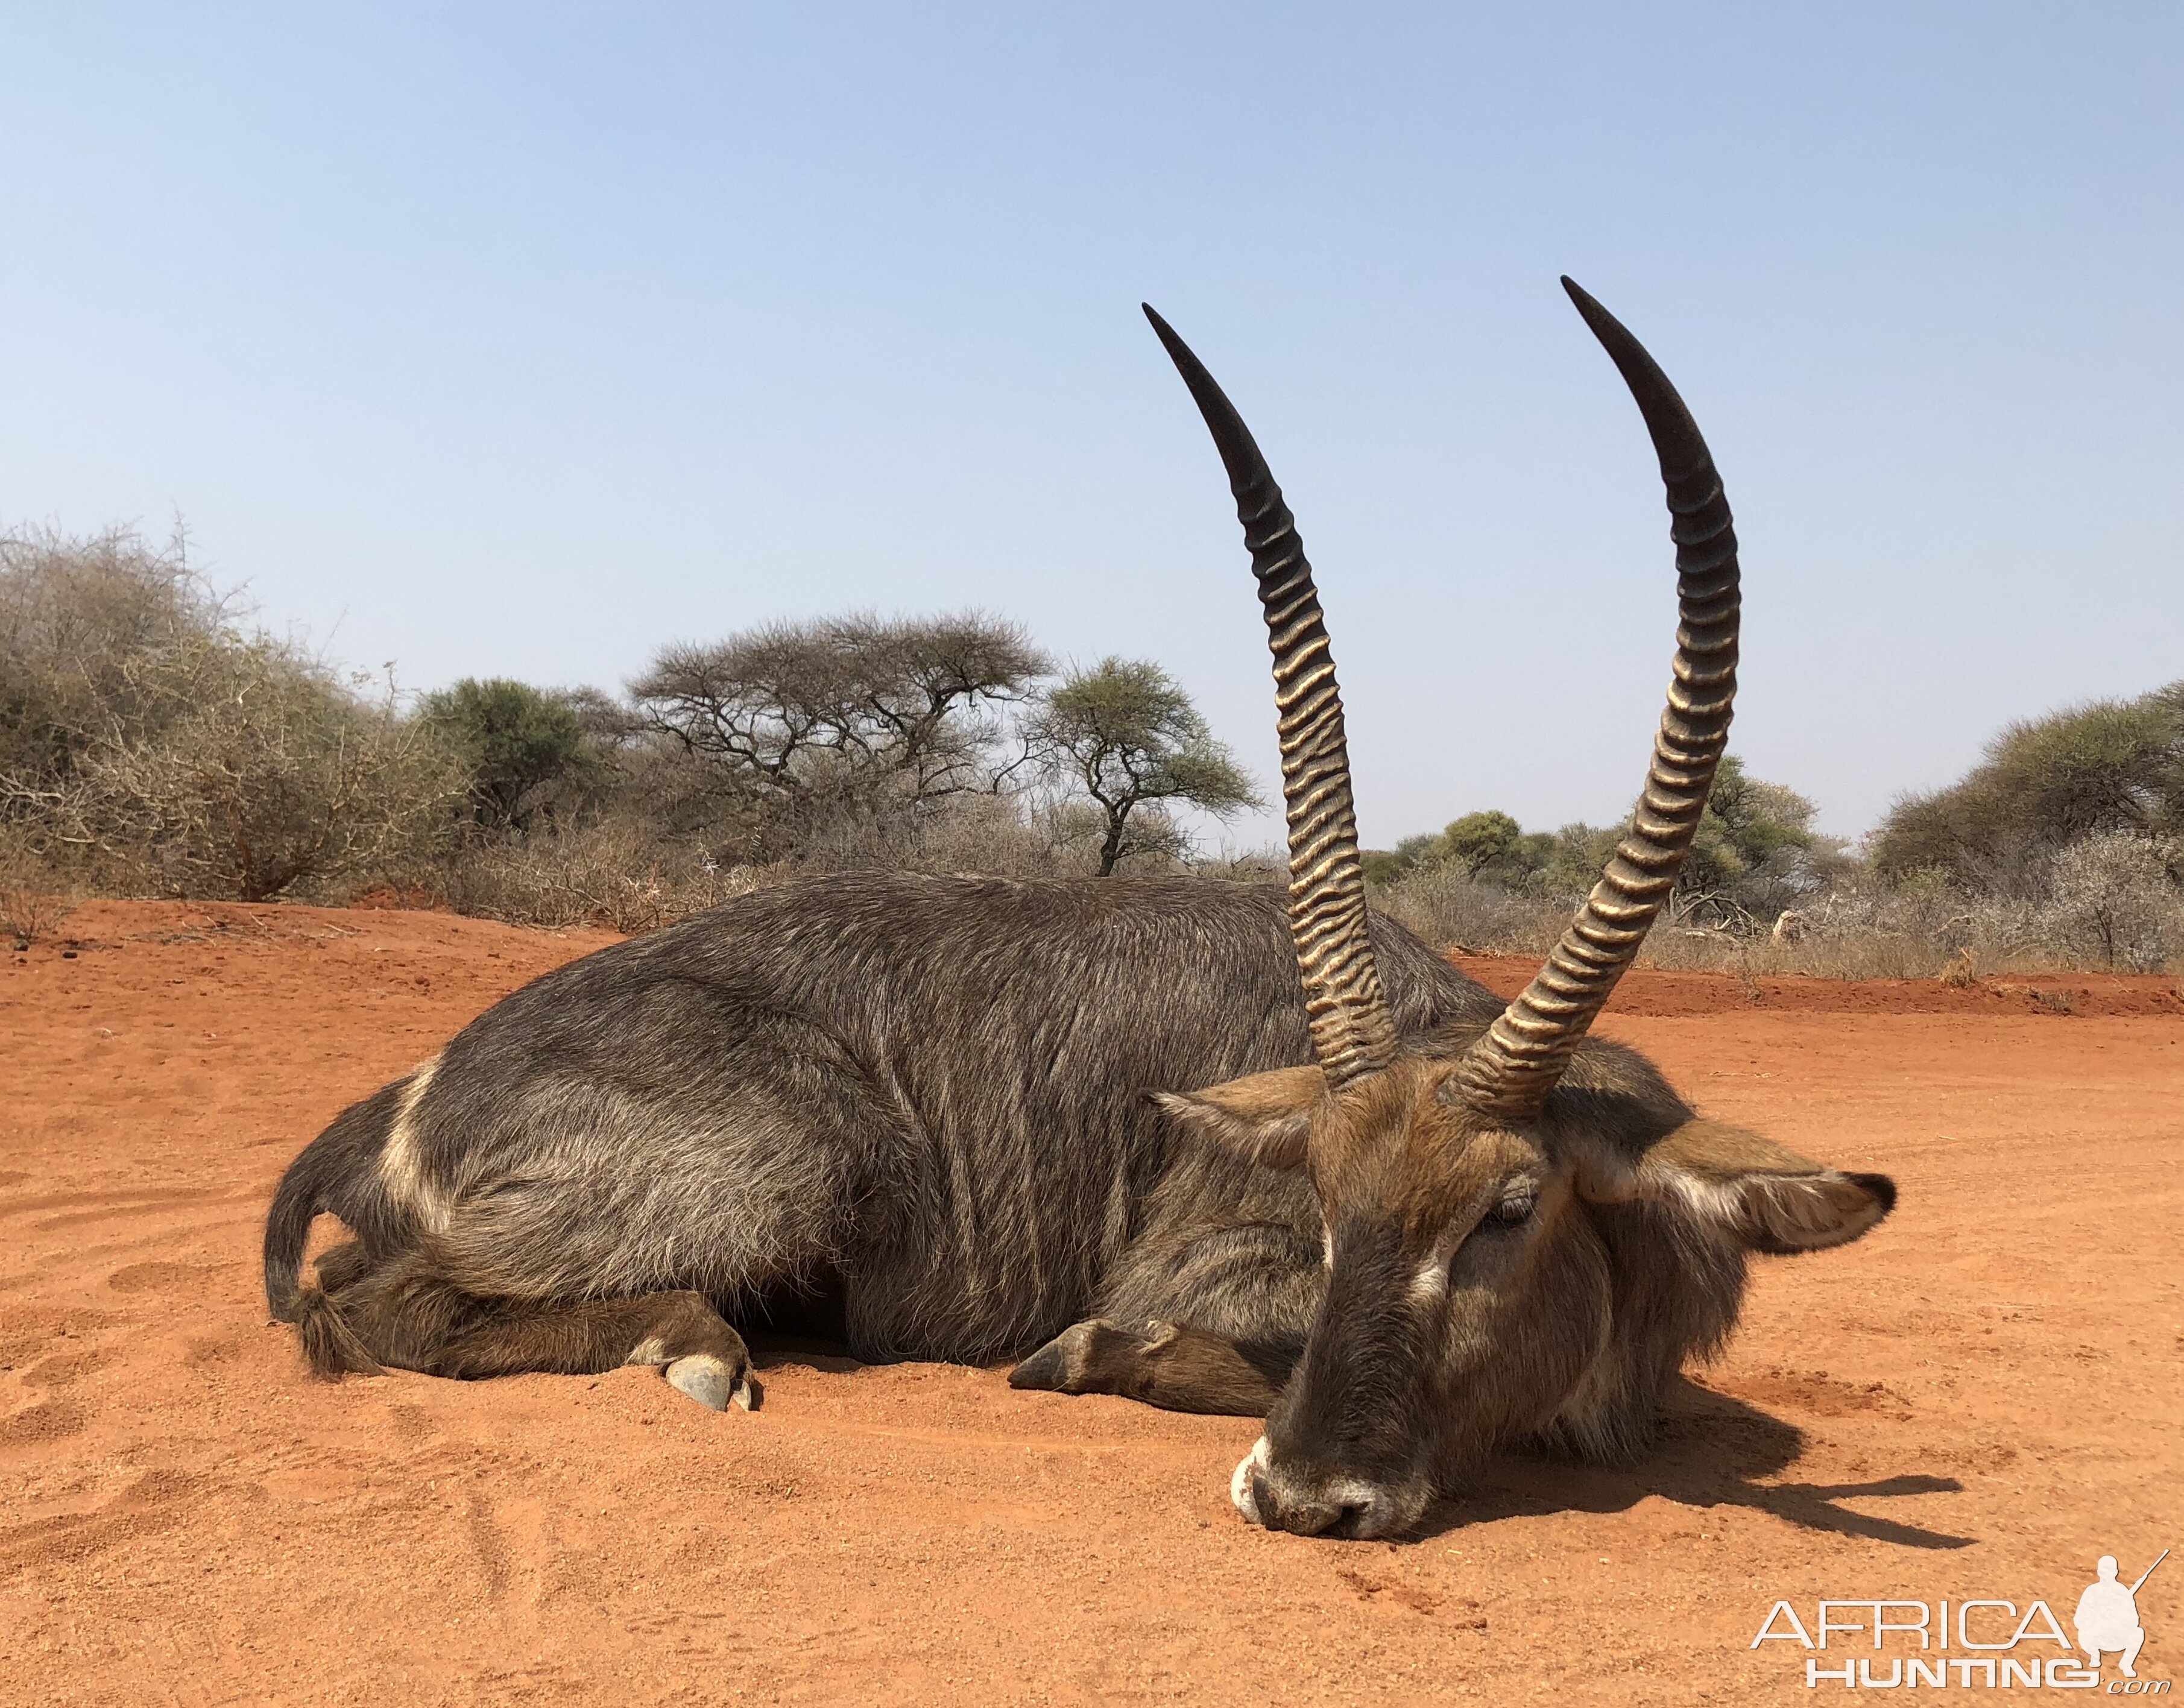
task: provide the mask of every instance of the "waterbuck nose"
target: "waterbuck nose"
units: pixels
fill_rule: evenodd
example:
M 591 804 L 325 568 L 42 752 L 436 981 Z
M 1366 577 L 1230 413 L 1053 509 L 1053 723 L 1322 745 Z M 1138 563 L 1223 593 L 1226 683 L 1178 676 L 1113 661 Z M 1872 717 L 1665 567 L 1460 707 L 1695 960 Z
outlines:
M 1249 1481 L 1251 1500 L 1259 1522 L 1269 1530 L 1283 1530 L 1296 1535 L 1351 1537 L 1368 1533 L 1377 1498 L 1368 1491 L 1356 1489 L 1317 1495 L 1293 1488 L 1284 1494 L 1278 1491 L 1274 1481 L 1262 1471 L 1254 1471 Z
M 1392 1483 L 1334 1472 L 1322 1465 L 1277 1463 L 1263 1436 L 1236 1468 L 1230 1483 L 1230 1498 L 1246 1522 L 1298 1535 L 1369 1538 L 1400 1533 L 1425 1505 L 1430 1490 L 1419 1480 Z
M 1337 1507 L 1334 1519 L 1323 1533 L 1351 1538 L 1363 1533 L 1376 1502 L 1368 1498 L 1341 1504 Z
M 1372 1518 L 1378 1502 L 1372 1495 L 1360 1494 L 1344 1499 L 1331 1499 L 1292 1505 L 1283 1516 L 1280 1527 L 1295 1534 L 1350 1538 L 1372 1533 Z

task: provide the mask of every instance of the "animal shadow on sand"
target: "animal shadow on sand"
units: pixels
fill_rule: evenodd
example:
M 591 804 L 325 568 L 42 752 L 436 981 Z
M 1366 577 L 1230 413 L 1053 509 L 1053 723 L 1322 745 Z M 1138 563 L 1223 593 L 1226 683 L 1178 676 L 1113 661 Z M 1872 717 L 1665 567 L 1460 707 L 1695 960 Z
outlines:
M 1649 1494 L 1699 1509 L 1731 1505 L 1761 1511 L 1808 1530 L 1833 1532 L 1915 1549 L 1952 1549 L 1972 1545 L 1972 1539 L 1846 1509 L 1839 1501 L 1961 1492 L 1964 1485 L 1953 1477 L 1908 1473 L 1858 1483 L 1823 1484 L 1769 1481 L 1800 1458 L 1806 1439 L 1803 1431 L 1743 1401 L 1679 1378 L 1664 1396 L 1654 1444 L 1637 1462 L 1626 1467 L 1602 1467 L 1540 1456 L 1506 1456 L 1494 1461 L 1468 1494 L 1436 1504 L 1421 1528 L 1420 1539 L 1483 1522 L 1574 1510 L 1603 1513 L 1625 1510 Z

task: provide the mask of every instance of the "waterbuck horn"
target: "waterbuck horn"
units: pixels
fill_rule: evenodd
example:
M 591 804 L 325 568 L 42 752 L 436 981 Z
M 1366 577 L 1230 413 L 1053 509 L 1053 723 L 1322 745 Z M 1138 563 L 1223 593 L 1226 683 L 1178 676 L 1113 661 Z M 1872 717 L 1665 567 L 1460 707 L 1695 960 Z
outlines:
M 1250 431 L 1205 368 L 1157 313 L 1146 304 L 1144 310 L 1202 412 L 1228 475 L 1268 627 L 1276 686 L 1281 764 L 1290 851 L 1289 915 L 1314 1049 L 1331 1088 L 1385 1065 L 1396 1054 L 1396 1034 L 1372 953 L 1340 699 L 1320 604 L 1295 521 Z
M 1593 298 L 1565 276 L 1564 288 L 1624 378 L 1639 407 L 1658 456 L 1676 548 L 1680 618 L 1672 682 L 1639 808 L 1601 878 L 1538 975 L 1452 1070 L 1444 1090 L 1485 1113 L 1519 1118 L 1537 1112 L 1669 896 L 1701 819 L 1726 739 L 1735 693 L 1740 604 L 1738 562 L 1731 516 L 1713 459 L 1689 412 L 1665 376 L 1639 342 Z

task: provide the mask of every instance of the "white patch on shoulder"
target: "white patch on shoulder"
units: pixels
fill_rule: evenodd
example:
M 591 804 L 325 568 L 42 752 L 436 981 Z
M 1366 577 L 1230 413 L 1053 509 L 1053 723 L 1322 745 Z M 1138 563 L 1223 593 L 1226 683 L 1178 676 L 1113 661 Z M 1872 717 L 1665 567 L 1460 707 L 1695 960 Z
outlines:
M 415 1068 L 402 1091 L 396 1112 L 377 1163 L 382 1185 L 395 1201 L 418 1216 L 432 1232 L 444 1232 L 451 1214 L 445 1195 L 426 1177 L 416 1149 L 413 1117 L 437 1071 L 441 1059 L 436 1056 Z
M 1323 1266 L 1331 1273 L 1334 1266 L 1334 1252 L 1331 1227 L 1323 1220 Z
M 1232 1502 L 1245 1522 L 1256 1525 L 1263 1525 L 1251 1486 L 1253 1472 L 1264 1470 L 1268 1449 L 1268 1439 L 1262 1435 L 1233 1473 L 1230 1489 Z

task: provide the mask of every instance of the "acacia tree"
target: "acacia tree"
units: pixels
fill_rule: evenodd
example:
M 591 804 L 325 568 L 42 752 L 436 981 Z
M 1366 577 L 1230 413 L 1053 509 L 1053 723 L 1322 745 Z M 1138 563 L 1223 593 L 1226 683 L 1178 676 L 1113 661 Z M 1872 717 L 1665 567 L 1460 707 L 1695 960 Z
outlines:
M 1815 803 L 1786 786 L 1752 777 L 1737 756 L 1726 754 L 1720 761 L 1708 802 L 1675 889 L 1678 906 L 1694 915 L 1710 915 L 1727 925 L 1744 915 L 1761 922 L 1788 907 L 1797 905 L 1825 885 L 1828 866 L 1840 857 L 1842 843 L 1814 830 Z
M 2053 860 L 2062 850 L 2085 837 L 2110 833 L 2155 836 L 2184 833 L 2184 681 L 2127 701 L 2099 701 L 2009 726 L 1988 744 L 1984 761 L 1947 788 L 1898 799 L 1879 830 L 1871 855 L 1881 876 L 1898 882 L 1922 871 L 1938 871 L 1964 887 L 2028 898 L 2044 897 L 2053 882 Z
M 1026 722 L 1027 751 L 1045 771 L 1089 797 L 1105 815 L 1098 874 L 1109 876 L 1123 859 L 1145 853 L 1180 854 L 1188 845 L 1188 837 L 1163 814 L 1142 810 L 1181 801 L 1222 819 L 1262 804 L 1257 792 L 1223 745 L 1215 741 L 1184 690 L 1156 664 L 1108 657 L 1093 670 L 1073 671 L 1042 697 Z
M 1553 858 L 1557 843 L 1552 834 L 1524 834 L 1518 821 L 1503 811 L 1491 809 L 1468 813 L 1449 823 L 1439 835 L 1429 833 L 1407 837 L 1392 851 L 1370 852 L 1364 856 L 1366 875 L 1370 882 L 1385 886 L 1412 872 L 1450 867 L 1471 882 L 1488 882 L 1512 889 L 1521 887 Z
M 1467 877 L 1476 879 L 1485 868 L 1507 857 L 1516 849 L 1524 834 L 1516 819 L 1497 809 L 1468 813 L 1447 825 L 1441 837 L 1441 851 L 1445 859 L 1462 870 Z
M 991 709 L 1022 699 L 1049 662 L 1018 626 L 977 612 L 926 619 L 880 620 L 866 614 L 767 626 L 710 645 L 670 645 L 631 687 L 643 727 L 714 765 L 725 791 L 755 797 L 759 806 L 795 812 L 823 800 L 871 811 L 890 804 L 922 810 L 950 796 L 992 786 L 989 760 L 1000 733 Z

